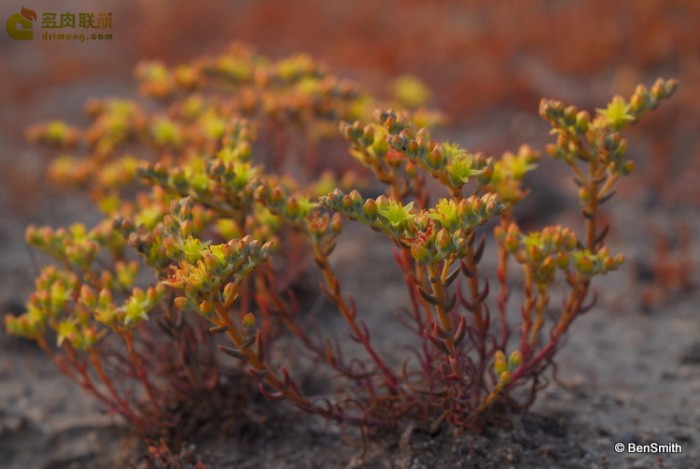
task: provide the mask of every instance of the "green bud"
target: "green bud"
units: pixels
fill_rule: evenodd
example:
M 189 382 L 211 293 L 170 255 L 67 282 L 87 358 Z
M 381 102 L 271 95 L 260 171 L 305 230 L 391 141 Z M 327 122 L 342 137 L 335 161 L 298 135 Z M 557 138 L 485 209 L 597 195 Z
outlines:
M 665 97 L 666 93 L 665 82 L 660 78 L 652 85 L 651 92 L 652 97 L 656 100 L 659 100 Z
M 394 115 L 390 115 L 386 117 L 382 124 L 392 134 L 394 129 L 395 130 L 396 123 L 396 119 Z
M 626 161 L 623 165 L 621 171 L 622 175 L 628 175 L 632 173 L 635 169 L 636 168 L 636 164 L 632 161 Z
M 587 132 L 589 127 L 590 119 L 590 114 L 584 110 L 579 112 L 576 116 L 575 123 L 575 128 L 578 133 L 583 134 Z
M 98 298 L 98 304 L 102 307 L 106 307 L 112 304 L 112 294 L 110 290 L 106 288 L 103 288 L 100 292 Z
M 414 177 L 417 173 L 418 167 L 415 163 L 411 161 L 407 161 L 405 167 L 405 173 L 408 178 L 410 178 Z
M 602 264 L 605 271 L 611 271 L 616 269 L 617 267 L 615 264 L 614 260 L 610 257 L 606 257 L 602 259 Z
M 585 276 L 590 276 L 593 272 L 595 267 L 593 261 L 588 256 L 584 255 L 577 259 L 576 264 L 576 268 L 578 272 Z
M 417 131 L 416 136 L 418 143 L 423 145 L 428 143 L 431 139 L 431 137 L 429 129 L 425 127 L 423 127 Z
M 277 187 L 271 191 L 269 198 L 269 202 L 274 206 L 279 204 L 283 201 L 284 197 L 284 194 L 282 190 L 278 187 Z
M 410 140 L 407 146 L 406 152 L 408 156 L 413 156 L 417 155 L 419 149 L 419 145 L 417 141 L 413 139 L 411 140 Z
M 564 155 L 564 150 L 559 146 L 555 144 L 551 143 L 550 143 L 545 146 L 545 150 L 547 154 L 556 159 L 561 159 Z
M 225 286 L 223 291 L 224 307 L 229 308 L 233 303 L 236 299 L 238 295 L 238 291 L 237 284 L 232 281 Z
M 427 249 L 424 245 L 420 244 L 415 244 L 410 247 L 411 254 L 418 264 L 425 265 L 431 262 L 432 257 L 429 249 Z
M 528 254 L 530 258 L 531 259 L 536 262 L 537 262 L 541 259 L 542 255 L 542 250 L 541 246 L 533 245 L 528 247 Z
M 91 288 L 87 284 L 83 284 L 80 291 L 80 295 L 81 301 L 87 308 L 92 309 L 97 305 L 97 299 L 94 293 Z
M 514 252 L 518 249 L 519 245 L 520 230 L 518 228 L 513 222 L 508 228 L 506 235 L 505 242 L 505 246 L 508 251 Z
M 285 208 L 285 215 L 292 219 L 296 218 L 299 214 L 301 209 L 298 201 L 295 197 L 291 197 L 288 201 Z
M 569 265 L 570 263 L 570 259 L 568 255 L 564 253 L 560 253 L 557 257 L 557 261 L 556 262 L 558 267 L 562 269 L 566 269 Z
M 499 350 L 494 353 L 494 370 L 496 375 L 500 376 L 508 370 L 508 366 L 507 364 L 506 357 L 503 351 Z
M 443 227 L 438 233 L 436 239 L 436 246 L 442 251 L 447 251 L 452 244 L 452 238 L 448 230 Z
M 214 256 L 211 252 L 207 252 L 204 256 L 203 260 L 208 272 L 211 274 L 216 275 L 220 274 L 222 265 L 215 255 Z
M 432 169 L 437 169 L 443 166 L 443 156 L 439 147 L 437 145 L 429 154 L 427 157 L 427 162 L 428 166 Z
M 675 79 L 670 79 L 665 82 L 665 97 L 667 98 L 674 94 L 677 89 L 679 85 L 679 81 Z
M 250 330 L 254 328 L 256 323 L 256 319 L 254 315 L 255 314 L 249 312 L 249 313 L 245 314 L 242 320 L 242 324 L 243 326 L 246 330 Z
M 522 363 L 523 357 L 522 353 L 518 350 L 514 350 L 510 355 L 508 361 L 508 367 L 511 371 L 515 369 Z
M 499 374 L 499 380 L 498 384 L 501 385 L 507 385 L 505 384 L 511 383 L 510 382 L 512 378 L 512 374 L 510 371 L 506 370 Z
M 211 301 L 205 300 L 199 304 L 199 311 L 203 316 L 208 317 L 214 312 L 215 308 L 214 304 Z M 184 297 L 179 297 L 182 298 Z
M 630 101 L 630 110 L 635 113 L 639 113 L 645 109 L 646 103 L 645 94 L 639 94 L 635 93 L 632 97 Z
M 542 263 L 541 266 L 542 271 L 546 274 L 550 274 L 553 273 L 556 267 L 556 263 L 554 259 L 550 256 L 547 256 Z
M 349 195 L 350 198 L 354 206 L 355 205 L 359 205 L 362 201 L 363 200 L 361 194 L 356 190 L 352 190 Z
M 374 128 L 370 125 L 368 125 L 364 127 L 363 132 L 363 138 L 367 145 L 368 144 L 374 142 L 375 133 Z
M 371 220 L 375 218 L 377 213 L 377 206 L 374 200 L 373 199 L 369 199 L 364 203 L 363 210 L 364 214 L 367 218 Z
M 353 205 L 353 201 L 352 200 L 348 194 L 345 194 L 342 198 L 341 203 L 342 207 L 347 210 L 351 209 Z
M 479 173 L 477 179 L 479 183 L 484 185 L 489 183 L 491 180 L 493 176 L 494 170 L 494 166 L 490 165 L 482 168 Z

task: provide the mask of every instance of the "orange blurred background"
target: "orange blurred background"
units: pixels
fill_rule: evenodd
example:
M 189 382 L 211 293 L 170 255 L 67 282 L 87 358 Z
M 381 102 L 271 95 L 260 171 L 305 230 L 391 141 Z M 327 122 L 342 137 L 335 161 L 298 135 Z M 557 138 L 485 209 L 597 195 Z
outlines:
M 485 0 L 422 2 L 414 0 L 356 1 L 302 0 L 250 0 L 194 2 L 181 0 L 99 1 L 71 0 L 62 2 L 11 0 L 0 5 L 2 21 L 26 6 L 41 15 L 47 12 L 112 12 L 112 40 L 80 42 L 76 41 L 14 40 L 3 30 L 0 36 L 0 60 L 3 72 L 0 79 L 0 240 L 7 245 L 21 246 L 24 226 L 28 223 L 66 223 L 70 212 L 55 209 L 55 198 L 68 197 L 45 185 L 42 169 L 47 156 L 23 142 L 23 129 L 42 120 L 61 118 L 76 124 L 87 123 L 81 111 L 86 98 L 98 96 L 133 96 L 132 68 L 142 58 L 159 58 L 170 64 L 221 51 L 230 40 L 243 40 L 273 58 L 305 51 L 329 64 L 337 74 L 355 80 L 371 91 L 385 95 L 392 78 L 409 73 L 423 80 L 433 91 L 433 106 L 446 112 L 451 120 L 449 132 L 473 150 L 499 151 L 516 148 L 524 140 L 540 146 L 548 136 L 536 113 L 540 97 L 551 97 L 589 108 L 602 106 L 614 92 L 630 95 L 638 81 L 650 85 L 658 75 L 681 79 L 681 91 L 664 109 L 647 119 L 636 132 L 641 143 L 630 148 L 646 159 L 640 163 L 646 188 L 669 202 L 700 202 L 697 134 L 700 124 L 695 105 L 700 101 L 700 3 L 696 0 L 638 0 L 633 2 L 604 0 L 516 0 L 508 3 Z M 0 254 L 0 264 L 5 274 L 22 272 L 27 259 Z M 32 277 L 21 273 L 18 285 Z

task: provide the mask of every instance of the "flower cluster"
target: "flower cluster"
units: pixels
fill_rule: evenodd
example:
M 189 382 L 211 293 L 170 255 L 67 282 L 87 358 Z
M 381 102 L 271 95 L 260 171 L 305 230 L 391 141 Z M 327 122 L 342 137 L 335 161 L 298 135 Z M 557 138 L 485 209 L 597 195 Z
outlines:
M 320 199 L 321 205 L 388 235 L 399 245 L 408 248 L 416 262 L 423 265 L 436 263 L 448 258 L 462 258 L 466 255 L 467 240 L 478 226 L 501 213 L 503 206 L 495 194 L 486 194 L 480 197 L 473 196 L 456 201 L 452 199 L 440 199 L 436 206 L 428 209 L 414 210 L 414 201 L 407 204 L 382 196 L 375 199 L 365 199 L 356 191 L 346 194 L 337 189 L 330 194 Z

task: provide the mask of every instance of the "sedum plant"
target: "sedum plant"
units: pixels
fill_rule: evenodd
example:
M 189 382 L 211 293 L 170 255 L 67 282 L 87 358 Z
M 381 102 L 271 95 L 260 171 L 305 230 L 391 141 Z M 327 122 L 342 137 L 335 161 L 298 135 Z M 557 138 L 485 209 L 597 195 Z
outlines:
M 640 85 L 629 100 L 618 96 L 594 114 L 553 100 L 542 100 L 539 113 L 551 126 L 556 141 L 547 147 L 547 154 L 569 166 L 578 189 L 584 231 L 558 225 L 523 233 L 514 209 L 527 194 L 523 178 L 537 166 L 540 154 L 526 145 L 497 159 L 432 138 L 428 128 L 437 115 L 421 110 L 368 112 L 374 101 L 305 56 L 273 62 L 237 44 L 224 54 L 170 69 L 153 61 L 136 69 L 142 93 L 156 101 L 154 105 L 122 100 L 94 101 L 87 106 L 94 122 L 84 131 L 57 121 L 29 130 L 30 140 L 54 144 L 79 156 L 59 156 L 49 170 L 56 180 L 87 188 L 105 217 L 95 227 L 27 228 L 27 241 L 57 261 L 42 270 L 23 316 L 5 318 L 8 332 L 37 341 L 67 375 L 108 407 L 148 434 L 175 432 L 185 420 L 202 426 L 227 409 L 230 415 L 245 415 L 256 392 L 270 400 L 283 400 L 304 411 L 343 423 L 392 428 L 414 422 L 436 430 L 443 425 L 475 429 L 517 404 L 513 393 L 522 387 L 528 390 L 523 406 L 531 403 L 573 320 L 593 306 L 592 279 L 620 267 L 624 256 L 611 253 L 605 243 L 608 227 L 602 224 L 601 206 L 612 197 L 619 179 L 634 170 L 622 131 L 675 92 L 676 81 L 659 79 L 650 89 Z M 405 282 L 409 307 L 403 321 L 414 334 L 406 360 L 397 364 L 382 354 L 352 297 L 344 291 L 331 258 L 338 237 L 347 222 L 362 224 L 389 239 Z M 354 157 L 385 189 L 378 197 L 363 197 L 353 176 L 293 177 L 279 168 L 305 167 L 304 153 L 325 146 L 338 126 Z M 360 349 L 350 357 L 331 333 L 314 326 L 295 294 L 294 286 L 310 257 L 320 273 L 322 291 Z M 332 371 L 335 391 L 327 395 L 309 395 L 280 354 L 280 338 L 305 346 L 314 364 Z M 311 142 L 298 156 L 289 151 L 289 132 L 298 132 Z M 481 263 L 490 242 L 497 267 L 493 273 Z

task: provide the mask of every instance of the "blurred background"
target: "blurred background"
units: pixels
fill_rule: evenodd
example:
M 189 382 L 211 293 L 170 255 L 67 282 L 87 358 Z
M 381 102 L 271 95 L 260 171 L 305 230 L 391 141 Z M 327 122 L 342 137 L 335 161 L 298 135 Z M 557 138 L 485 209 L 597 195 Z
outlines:
M 697 133 L 700 123 L 695 107 L 700 98 L 700 3 L 695 0 L 640 0 L 633 2 L 602 0 L 516 0 L 507 4 L 485 0 L 421 2 L 415 0 L 357 1 L 298 0 L 292 3 L 280 0 L 213 0 L 202 4 L 182 0 L 102 1 L 98 3 L 80 0 L 62 2 L 11 0 L 0 6 L 2 22 L 25 7 L 37 13 L 34 40 L 14 40 L 3 30 L 0 36 L 0 210 L 0 242 L 13 248 L 0 251 L 3 286 L 0 292 L 0 303 L 23 298 L 29 290 L 28 256 L 23 248 L 23 230 L 27 223 L 69 223 L 89 209 L 81 199 L 47 186 L 43 172 L 48 156 L 24 143 L 24 128 L 48 119 L 61 118 L 78 125 L 88 122 L 82 111 L 87 97 L 134 96 L 132 69 L 140 59 L 159 58 L 170 64 L 221 51 L 232 40 L 245 41 L 273 59 L 304 51 L 327 63 L 340 76 L 352 79 L 379 95 L 387 95 L 393 78 L 407 74 L 418 77 L 432 89 L 432 106 L 445 112 L 450 120 L 445 134 L 469 148 L 497 155 L 526 141 L 540 148 L 548 138 L 546 125 L 537 116 L 539 98 L 550 97 L 591 109 L 603 106 L 614 92 L 629 96 L 638 82 L 650 85 L 659 76 L 680 78 L 682 88 L 673 100 L 633 130 L 631 153 L 641 170 L 624 191 L 644 197 L 650 204 L 697 204 L 700 199 Z M 111 28 L 99 30 L 113 34 L 111 40 L 79 41 L 42 39 L 47 14 L 111 14 Z

